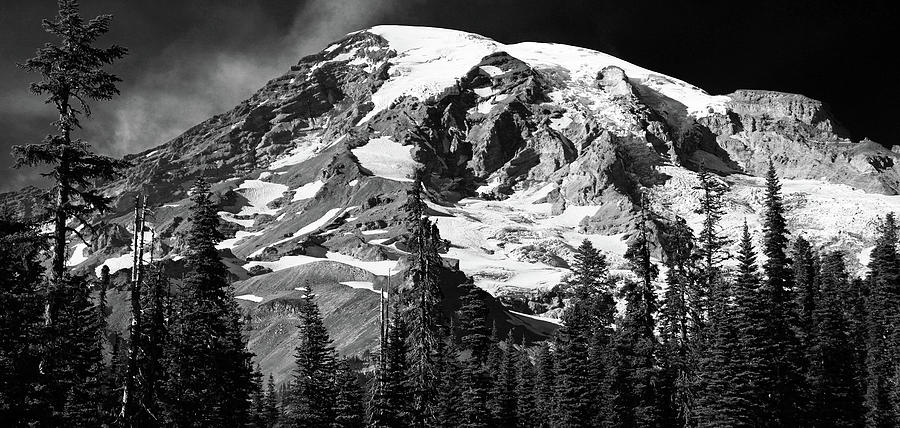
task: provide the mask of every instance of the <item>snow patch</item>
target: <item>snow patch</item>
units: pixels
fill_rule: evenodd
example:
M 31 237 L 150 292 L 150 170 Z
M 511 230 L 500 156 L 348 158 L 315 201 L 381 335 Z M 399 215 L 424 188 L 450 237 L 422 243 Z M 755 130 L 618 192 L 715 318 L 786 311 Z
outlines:
M 322 188 L 326 183 L 318 179 L 317 181 L 305 184 L 294 190 L 293 189 L 294 194 L 292 200 L 292 202 L 313 198 Z
M 378 137 L 370 140 L 366 145 L 352 150 L 362 166 L 371 172 L 376 176 L 399 182 L 412 182 L 411 177 L 419 164 L 413 160 L 412 154 L 413 146 L 405 146 L 395 141 L 390 137 Z
M 249 215 L 262 214 L 273 215 L 277 214 L 278 209 L 267 208 L 270 203 L 283 196 L 283 194 L 288 188 L 285 184 L 273 183 L 260 180 L 244 180 L 236 190 L 249 201 L 250 206 L 243 206 L 237 215 Z
M 251 294 L 247 294 L 243 295 L 235 296 L 235 300 L 236 299 L 251 301 L 257 303 L 262 302 L 264 298 Z
M 275 261 L 268 262 L 254 261 L 243 265 L 244 269 L 249 269 L 255 266 L 262 266 L 267 267 L 275 271 L 281 270 L 296 266 L 325 261 L 332 261 L 356 267 L 377 275 L 386 275 L 390 272 L 396 272 L 397 261 L 390 260 L 384 261 L 363 261 L 340 253 L 328 252 L 325 258 L 314 257 L 303 255 L 289 256 L 285 256 Z
M 373 282 L 365 281 L 345 281 L 339 283 L 350 287 L 358 289 L 362 289 L 369 290 L 376 293 L 379 293 L 379 290 L 375 290 Z
M 75 246 L 69 259 L 66 264 L 68 266 L 76 266 L 84 262 L 87 258 L 84 251 L 88 249 L 88 245 L 82 242 L 75 245 Z

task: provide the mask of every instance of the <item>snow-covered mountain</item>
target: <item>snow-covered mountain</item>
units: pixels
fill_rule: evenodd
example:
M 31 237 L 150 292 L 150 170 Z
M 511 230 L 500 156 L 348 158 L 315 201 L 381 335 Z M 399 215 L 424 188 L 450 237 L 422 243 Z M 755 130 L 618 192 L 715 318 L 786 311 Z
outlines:
M 425 27 L 380 26 L 353 33 L 304 59 L 230 111 L 217 115 L 154 149 L 127 157 L 136 165 L 123 179 L 106 185 L 108 193 L 117 197 L 115 212 L 105 218 L 109 225 L 90 245 L 75 245 L 69 264 L 90 272 L 105 264 L 124 281 L 132 259 L 128 249 L 134 196 L 142 192 L 155 208 L 152 224 L 156 255 L 178 271 L 188 207 L 187 191 L 197 176 L 209 177 L 220 196 L 221 217 L 229 239 L 219 245 L 235 280 L 236 296 L 252 317 L 251 345 L 265 371 L 288 374 L 295 331 L 294 309 L 303 289 L 313 286 L 339 350 L 359 354 L 376 343 L 379 291 L 388 281 L 403 282 L 403 250 L 395 245 L 410 177 L 417 168 L 425 169 L 429 212 L 452 245 L 445 257 L 492 295 L 514 295 L 555 286 L 567 273 L 575 245 L 587 238 L 606 252 L 618 269 L 637 214 L 636 203 L 645 195 L 660 218 L 658 230 L 679 215 L 698 228 L 696 171 L 701 162 L 730 186 L 725 229 L 734 235 L 745 219 L 758 232 L 762 192 L 761 174 L 771 157 L 783 178 L 790 230 L 825 248 L 840 248 L 865 262 L 876 217 L 900 207 L 898 155 L 871 141 L 851 142 L 823 103 L 798 95 L 749 89 L 715 96 L 685 82 L 588 49 L 549 43 L 502 44 L 475 34 Z M 491 298 L 492 315 L 503 329 L 521 328 L 534 337 L 546 336 L 555 326 L 542 317 L 512 312 Z M 30 210 L 29 191 L 3 197 Z M 114 317 L 125 318 L 124 292 L 111 300 L 124 303 Z M 452 285 L 465 280 L 462 274 L 447 281 L 452 309 Z M 664 241 L 656 256 L 665 257 Z

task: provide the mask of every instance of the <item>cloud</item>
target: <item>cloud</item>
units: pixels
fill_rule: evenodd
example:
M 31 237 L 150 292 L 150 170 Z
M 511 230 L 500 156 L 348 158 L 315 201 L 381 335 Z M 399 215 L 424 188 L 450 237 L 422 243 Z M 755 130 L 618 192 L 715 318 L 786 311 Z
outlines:
M 138 152 L 168 141 L 194 125 L 214 115 L 228 110 L 260 88 L 269 80 L 285 72 L 303 56 L 321 50 L 329 43 L 352 31 L 378 24 L 385 16 L 398 11 L 399 3 L 394 0 L 314 0 L 299 9 L 286 32 L 265 35 L 259 40 L 226 40 L 218 47 L 215 40 L 207 43 L 197 43 L 193 40 L 177 41 L 163 50 L 159 56 L 151 61 L 143 61 L 150 65 L 131 84 L 122 87 L 122 96 L 97 108 L 93 119 L 86 126 L 87 136 L 101 151 L 115 155 Z M 243 29 L 266 24 L 271 17 L 263 13 L 238 14 L 227 18 L 241 20 L 240 24 Z

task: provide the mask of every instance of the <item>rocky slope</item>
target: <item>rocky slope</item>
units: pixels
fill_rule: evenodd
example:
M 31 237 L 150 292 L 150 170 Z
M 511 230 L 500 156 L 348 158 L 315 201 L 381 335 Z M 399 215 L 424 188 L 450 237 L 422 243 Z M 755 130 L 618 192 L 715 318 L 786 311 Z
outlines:
M 76 244 L 69 264 L 91 273 L 105 264 L 123 280 L 130 266 L 129 241 L 134 195 L 146 194 L 154 208 L 152 231 L 155 257 L 167 259 L 177 269 L 188 206 L 186 192 L 195 178 L 203 175 L 215 183 L 227 240 L 220 245 L 235 281 L 236 294 L 251 317 L 250 343 L 265 371 L 287 376 L 296 331 L 293 304 L 307 286 L 316 290 L 339 351 L 361 354 L 376 342 L 378 293 L 389 276 L 398 284 L 403 281 L 403 249 L 395 244 L 412 171 L 423 168 L 430 213 L 451 245 L 446 259 L 493 296 L 526 295 L 533 289 L 550 289 L 567 274 L 575 245 L 588 238 L 607 253 L 617 270 L 636 215 L 636 203 L 645 195 L 660 218 L 658 228 L 679 215 L 698 227 L 700 218 L 693 212 L 699 164 L 716 171 L 730 187 L 725 227 L 733 233 L 745 218 L 757 229 L 762 191 L 760 175 L 771 157 L 782 174 L 792 230 L 825 247 L 844 249 L 864 261 L 871 243 L 870 226 L 876 217 L 899 206 L 900 170 L 895 164 L 898 155 L 871 141 L 851 142 L 823 103 L 798 95 L 748 89 L 713 97 L 697 87 L 593 50 L 539 42 L 505 45 L 474 34 L 423 27 L 380 26 L 351 34 L 295 65 L 233 109 L 209 119 L 156 148 L 128 157 L 135 165 L 123 179 L 105 185 L 106 192 L 117 197 L 115 211 L 104 219 L 108 224 L 89 246 Z M 519 328 L 535 339 L 553 331 L 553 322 L 511 311 L 486 294 L 501 329 Z M 28 211 L 31 192 L 3 195 L 4 202 Z M 452 310 L 454 285 L 467 279 L 461 274 L 448 279 L 448 310 Z M 656 254 L 665 258 L 664 244 Z

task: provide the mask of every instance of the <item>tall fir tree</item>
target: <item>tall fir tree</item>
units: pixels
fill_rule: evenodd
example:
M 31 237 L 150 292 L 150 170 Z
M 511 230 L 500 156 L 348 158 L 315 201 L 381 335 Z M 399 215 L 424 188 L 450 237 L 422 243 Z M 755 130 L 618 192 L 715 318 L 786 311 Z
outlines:
M 53 123 L 55 133 L 47 135 L 41 143 L 13 147 L 17 167 L 47 164 L 51 166 L 50 176 L 54 184 L 47 195 L 49 214 L 53 221 L 51 274 L 54 281 L 50 291 L 47 310 L 48 321 L 52 323 L 60 306 L 67 301 L 61 299 L 63 278 L 66 271 L 67 239 L 70 234 L 81 234 L 69 222 L 73 219 L 91 228 L 88 216 L 95 212 L 108 209 L 111 198 L 102 194 L 95 187 L 95 181 L 116 178 L 127 162 L 95 154 L 87 143 L 73 135 L 81 126 L 81 117 L 91 117 L 90 102 L 108 100 L 119 93 L 116 85 L 121 79 L 103 69 L 126 55 L 126 49 L 118 45 L 102 48 L 94 46 L 98 39 L 109 31 L 112 15 L 101 15 L 87 21 L 80 15 L 78 2 L 74 0 L 59 0 L 57 16 L 43 20 L 43 30 L 59 39 L 57 43 L 47 43 L 21 65 L 24 69 L 41 75 L 41 80 L 30 84 L 31 91 L 55 107 L 58 117 Z
M 141 388 L 135 392 L 137 405 L 139 409 L 137 420 L 137 424 L 142 425 L 151 424 L 156 420 L 162 409 L 165 398 L 162 393 L 162 386 L 165 379 L 165 367 L 163 363 L 167 347 L 169 343 L 169 316 L 167 304 L 170 298 L 170 285 L 169 278 L 164 274 L 162 265 L 158 262 L 150 265 L 147 270 L 148 281 L 145 285 L 145 292 L 141 296 L 143 302 L 144 314 L 142 350 L 141 358 L 138 363 L 138 369 L 141 374 Z
M 554 423 L 562 426 L 571 425 L 586 425 L 596 421 L 603 403 L 596 398 L 603 396 L 602 384 L 606 374 L 606 351 L 611 341 L 615 305 L 606 259 L 588 240 L 584 240 L 577 250 L 568 285 L 572 288 L 573 298 L 562 316 L 563 324 L 556 337 L 558 359 L 556 385 L 556 401 Z
M 71 276 L 67 274 L 63 279 L 60 290 L 66 292 L 60 296 L 68 303 L 58 307 L 56 321 L 50 325 L 48 352 L 55 356 L 44 366 L 46 378 L 51 379 L 46 391 L 52 399 L 51 406 L 54 422 L 50 425 L 89 426 L 98 426 L 110 423 L 111 417 L 104 405 L 104 398 L 102 394 L 106 372 L 102 355 L 103 325 L 97 315 L 97 310 L 91 299 L 87 280 L 82 276 Z
M 438 391 L 436 412 L 437 427 L 457 428 L 462 422 L 462 415 L 464 408 L 462 401 L 464 385 L 460 382 L 463 372 L 463 368 L 458 350 L 452 341 L 439 341 L 437 366 L 438 380 L 437 378 Z
M 654 282 L 659 272 L 658 267 L 652 262 L 646 211 L 642 211 L 642 216 L 637 236 L 627 249 L 625 257 L 636 276 L 637 281 L 627 281 L 621 290 L 626 304 L 626 314 L 621 319 L 614 336 L 609 381 L 609 393 L 614 396 L 609 400 L 607 424 L 624 426 L 662 426 L 665 409 L 658 388 L 660 377 L 659 346 L 655 333 L 655 317 L 657 306 Z
M 44 421 L 47 399 L 41 392 L 43 383 L 38 363 L 41 359 L 41 344 L 44 339 L 43 310 L 43 299 L 44 269 L 41 265 L 41 254 L 45 248 L 45 241 L 38 235 L 36 226 L 25 222 L 5 213 L 0 213 L 0 374 L 0 419 L 10 426 L 49 425 Z
M 251 395 L 254 389 L 252 374 L 251 356 L 242 333 L 242 318 L 226 276 L 227 271 L 215 246 L 223 238 L 219 228 L 219 219 L 208 184 L 202 179 L 198 179 L 191 193 L 192 208 L 189 229 L 186 239 L 186 269 L 174 324 L 170 330 L 170 344 L 166 351 L 168 412 L 173 424 L 185 426 L 208 425 L 239 425 L 245 423 L 249 410 Z
M 395 300 L 393 315 L 389 321 L 388 335 L 385 348 L 381 350 L 381 356 L 378 369 L 373 380 L 371 397 L 368 412 L 368 426 L 383 428 L 403 427 L 411 425 L 412 398 L 407 377 L 409 364 L 407 359 L 408 349 L 407 341 L 409 334 L 406 322 Z
M 494 344 L 499 356 L 498 367 L 493 371 L 494 376 L 491 393 L 493 415 L 494 421 L 493 426 L 500 427 L 516 427 L 516 406 L 517 402 L 516 391 L 516 374 L 518 352 L 514 342 L 512 329 L 510 330 L 505 341 Z
M 438 356 L 438 342 L 444 340 L 446 327 L 440 308 L 442 297 L 440 282 L 443 266 L 439 252 L 442 242 L 437 227 L 425 216 L 425 206 L 421 194 L 422 183 L 417 177 L 407 194 L 407 229 L 409 233 L 407 241 L 410 263 L 408 274 L 411 278 L 412 286 L 408 297 L 409 305 L 411 343 L 410 375 L 413 397 L 413 425 L 419 428 L 435 424 L 437 373 L 435 369 Z
M 313 427 L 329 427 L 336 423 L 336 402 L 338 394 L 336 381 L 337 375 L 336 356 L 330 337 L 321 317 L 318 306 L 314 301 L 312 292 L 308 291 L 300 308 L 299 342 L 295 352 L 296 369 L 291 387 L 288 418 L 294 426 Z
M 897 224 L 893 213 L 888 213 L 879 227 L 876 243 L 871 253 L 869 265 L 868 284 L 868 295 L 865 302 L 866 319 L 866 356 L 865 360 L 866 372 L 865 385 L 866 427 L 882 427 L 897 426 L 900 422 L 894 395 L 894 386 L 898 356 L 897 340 L 898 330 L 898 308 L 900 308 L 900 257 L 897 250 Z
M 696 398 L 695 417 L 696 426 L 723 428 L 748 425 L 747 415 L 742 411 L 747 404 L 742 396 L 736 394 L 737 376 L 741 369 L 738 364 L 739 343 L 733 304 L 734 296 L 730 284 L 724 281 L 716 281 L 710 290 L 705 347 L 699 353 L 699 360 L 696 368 L 699 373 Z M 747 233 L 747 241 L 742 253 L 742 269 L 747 273 L 753 273 L 753 257 Z
M 516 384 L 516 390 L 515 395 L 517 400 L 516 407 L 516 419 L 518 427 L 523 428 L 536 426 L 539 419 L 539 415 L 537 411 L 537 397 L 535 388 L 536 382 L 536 372 L 523 338 L 523 345 L 517 355 Z
M 485 292 L 472 283 L 460 284 L 460 307 L 458 311 L 459 327 L 462 346 L 466 349 L 470 350 L 472 357 L 482 363 L 486 357 L 490 343 L 490 327 L 488 323 L 488 309 L 485 303 L 487 297 Z
M 556 366 L 555 356 L 550 347 L 549 343 L 545 341 L 538 349 L 535 359 L 535 370 L 536 374 L 535 391 L 536 402 L 535 407 L 537 426 L 545 428 L 550 426 L 556 406 L 555 386 L 557 382 L 555 365 Z
M 828 254 L 823 261 L 821 276 L 821 293 L 817 293 L 813 319 L 814 326 L 808 340 L 814 343 L 811 347 L 809 384 L 813 393 L 811 410 L 806 422 L 812 426 L 861 426 L 863 422 L 862 396 L 854 384 L 858 376 L 853 343 L 850 338 L 851 326 L 847 317 L 849 312 L 845 310 L 845 294 L 848 287 L 848 277 L 842 252 Z
M 359 377 L 357 371 L 353 370 L 346 359 L 341 359 L 337 365 L 336 375 L 335 379 L 336 385 L 336 393 L 334 405 L 335 417 L 334 423 L 331 426 L 335 428 L 355 428 L 364 426 L 365 416 L 364 408 L 362 404 L 363 400 L 362 390 L 359 383 Z
M 787 256 L 788 233 L 784 206 L 781 194 L 781 185 L 774 166 L 774 162 L 770 159 L 766 177 L 766 185 L 764 202 L 765 210 L 762 223 L 763 227 L 763 239 L 762 252 L 766 257 L 763 267 L 764 278 L 761 296 L 768 310 L 768 315 L 763 321 L 768 331 L 766 364 L 762 382 L 770 388 L 767 404 L 771 423 L 775 426 L 795 426 L 801 423 L 804 404 L 801 399 L 804 389 L 801 371 L 803 356 L 794 329 L 794 323 L 797 318 L 793 295 L 793 277 L 790 260 Z
M 809 386 L 813 376 L 813 365 L 816 358 L 816 305 L 819 298 L 819 256 L 810 243 L 801 236 L 795 240 L 792 250 L 792 265 L 794 281 L 793 306 L 795 310 L 793 323 L 797 338 L 798 352 L 802 357 L 797 363 L 798 375 L 802 377 L 804 384 Z M 813 404 L 815 392 L 810 388 L 803 388 L 801 402 L 808 404 L 803 407 L 800 418 L 806 420 L 817 416 Z
M 702 303 L 690 297 L 696 288 L 696 274 L 694 270 L 694 239 L 690 228 L 684 220 L 679 218 L 671 227 L 668 239 L 669 245 L 668 256 L 665 263 L 667 268 L 666 280 L 667 286 L 659 311 L 660 335 L 663 357 L 663 370 L 660 388 L 666 404 L 664 419 L 669 420 L 677 419 L 685 426 L 695 425 L 694 403 L 697 393 L 698 375 L 696 371 L 699 357 L 698 352 L 705 343 L 705 339 L 700 335 L 706 331 L 705 308 L 708 291 L 704 289 Z M 700 307 L 693 305 L 699 303 Z
M 734 327 L 738 334 L 738 350 L 731 356 L 734 360 L 733 385 L 729 393 L 734 395 L 727 398 L 738 405 L 744 422 L 752 426 L 766 426 L 766 422 L 771 416 L 766 406 L 766 402 L 771 386 L 764 377 L 769 374 L 765 369 L 769 361 L 768 337 L 769 333 L 765 321 L 769 314 L 767 304 L 762 298 L 763 291 L 756 260 L 756 254 L 748 227 L 745 221 L 737 259 L 738 265 L 734 285 Z

